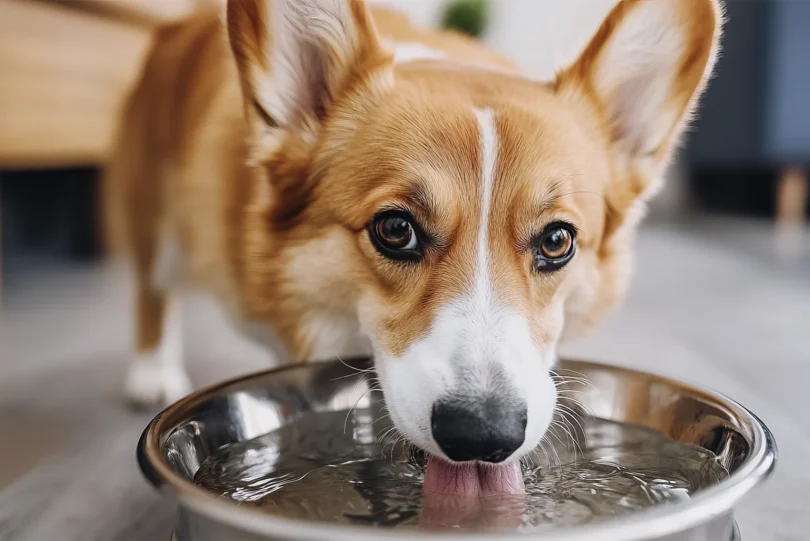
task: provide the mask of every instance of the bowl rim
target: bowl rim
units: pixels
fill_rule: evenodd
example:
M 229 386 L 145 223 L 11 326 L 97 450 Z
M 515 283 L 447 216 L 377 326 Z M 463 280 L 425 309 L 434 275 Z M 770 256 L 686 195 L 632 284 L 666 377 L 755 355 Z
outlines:
M 685 531 L 730 513 L 740 499 L 773 472 L 778 454 L 775 439 L 766 425 L 752 412 L 726 395 L 701 386 L 653 373 L 611 364 L 565 358 L 561 361 L 596 370 L 611 370 L 642 376 L 699 395 L 725 407 L 745 425 L 742 430 L 751 448 L 746 458 L 734 473 L 718 484 L 700 492 L 687 501 L 652 507 L 624 517 L 558 530 L 543 530 L 533 534 L 530 529 L 511 531 L 454 532 L 384 529 L 295 519 L 271 515 L 250 507 L 231 504 L 190 482 L 173 470 L 160 451 L 161 437 L 168 425 L 175 425 L 178 412 L 185 411 L 208 400 L 213 395 L 222 394 L 223 390 L 274 374 L 304 368 L 312 364 L 291 364 L 232 378 L 203 388 L 167 407 L 153 418 L 141 434 L 137 447 L 137 460 L 143 475 L 160 492 L 176 498 L 181 506 L 238 530 L 271 538 L 294 539 L 331 539 L 337 541 L 355 541 L 359 539 L 426 540 L 478 539 L 499 540 L 530 539 L 540 537 L 545 541 L 591 541 L 599 536 L 600 541 L 641 541 Z

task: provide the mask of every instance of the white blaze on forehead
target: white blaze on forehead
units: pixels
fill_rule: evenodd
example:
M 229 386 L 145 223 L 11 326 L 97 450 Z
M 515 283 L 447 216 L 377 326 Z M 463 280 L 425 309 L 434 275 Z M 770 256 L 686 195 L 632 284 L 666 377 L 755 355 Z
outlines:
M 475 286 L 475 295 L 478 300 L 489 305 L 493 301 L 492 296 L 489 267 L 489 250 L 488 246 L 490 213 L 498 143 L 493 112 L 487 109 L 483 110 L 475 109 L 474 112 L 480 129 L 481 171 L 481 205 L 477 247 L 477 264 Z

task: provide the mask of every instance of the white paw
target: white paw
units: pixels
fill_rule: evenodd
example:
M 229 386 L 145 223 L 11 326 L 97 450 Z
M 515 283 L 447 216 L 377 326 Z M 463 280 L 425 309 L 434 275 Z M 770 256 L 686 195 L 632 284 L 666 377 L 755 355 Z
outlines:
M 187 395 L 192 391 L 192 384 L 183 368 L 174 363 L 168 365 L 155 356 L 151 355 L 138 355 L 131 364 L 125 382 L 124 391 L 127 399 L 137 406 L 144 407 L 167 405 L 173 403 Z

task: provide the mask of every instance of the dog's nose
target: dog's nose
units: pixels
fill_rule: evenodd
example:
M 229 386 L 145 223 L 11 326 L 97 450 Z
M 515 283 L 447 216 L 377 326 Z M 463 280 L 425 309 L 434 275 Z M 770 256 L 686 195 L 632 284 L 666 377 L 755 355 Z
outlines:
M 477 460 L 495 463 L 502 462 L 521 446 L 524 441 L 527 418 L 527 408 L 523 402 L 507 402 L 493 397 L 482 401 L 460 400 L 448 400 L 435 403 L 432 412 L 431 427 L 434 440 L 449 459 L 459 462 Z

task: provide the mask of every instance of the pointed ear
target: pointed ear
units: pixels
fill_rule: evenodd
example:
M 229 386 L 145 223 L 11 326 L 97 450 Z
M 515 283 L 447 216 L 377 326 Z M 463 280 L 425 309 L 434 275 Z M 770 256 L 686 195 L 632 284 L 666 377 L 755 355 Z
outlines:
M 277 135 L 281 132 L 296 132 L 306 139 L 313 135 L 329 108 L 364 69 L 379 66 L 387 57 L 381 45 L 368 9 L 361 0 L 229 0 L 227 7 L 227 25 L 229 39 L 239 71 L 248 119 L 256 136 Z
M 638 167 L 643 173 L 655 175 L 668 158 L 711 71 L 717 54 L 722 14 L 717 0 L 621 0 L 607 17 L 578 59 L 557 76 L 558 91 L 590 96 L 602 114 L 615 149 L 628 159 L 631 168 Z

